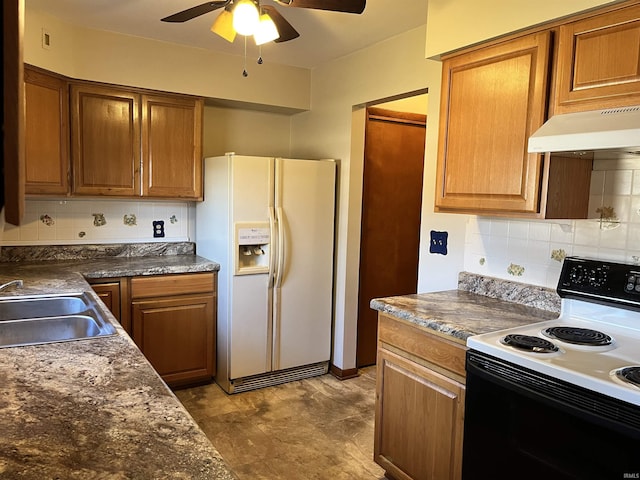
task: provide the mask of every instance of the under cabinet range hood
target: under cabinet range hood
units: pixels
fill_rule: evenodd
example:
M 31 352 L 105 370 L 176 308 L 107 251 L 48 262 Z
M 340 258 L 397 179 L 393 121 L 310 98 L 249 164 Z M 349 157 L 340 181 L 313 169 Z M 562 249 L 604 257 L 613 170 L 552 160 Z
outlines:
M 554 115 L 546 122 L 529 138 L 528 147 L 529 153 L 589 151 L 600 150 L 608 150 L 629 153 L 635 153 L 640 152 L 640 106 L 625 107 L 574 113 Z

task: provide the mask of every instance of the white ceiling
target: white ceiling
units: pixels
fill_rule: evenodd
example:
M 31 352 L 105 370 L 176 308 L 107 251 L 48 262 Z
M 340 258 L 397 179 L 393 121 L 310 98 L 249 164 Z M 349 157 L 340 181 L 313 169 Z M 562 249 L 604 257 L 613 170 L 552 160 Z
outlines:
M 300 34 L 299 38 L 279 44 L 272 43 L 262 47 L 262 57 L 268 62 L 310 68 L 343 56 L 425 24 L 427 13 L 427 0 L 368 0 L 365 10 L 361 15 L 288 7 L 276 4 L 271 0 L 262 0 L 263 4 L 272 4 Z M 172 23 L 160 22 L 161 18 L 202 3 L 204 0 L 26 0 L 27 9 L 40 10 L 67 22 L 88 28 L 115 32 L 193 46 L 229 54 L 244 55 L 244 40 L 240 35 L 232 45 L 209 31 L 210 27 L 221 10 L 216 10 L 184 23 Z M 257 48 L 249 38 L 247 45 L 248 55 L 257 55 Z

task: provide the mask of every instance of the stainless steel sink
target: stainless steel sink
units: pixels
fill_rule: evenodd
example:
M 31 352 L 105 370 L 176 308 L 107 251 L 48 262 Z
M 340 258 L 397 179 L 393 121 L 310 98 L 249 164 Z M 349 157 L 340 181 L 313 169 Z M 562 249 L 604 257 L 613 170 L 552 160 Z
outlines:
M 82 296 L 54 296 L 50 297 L 15 297 L 10 300 L 0 300 L 0 321 L 13 320 L 28 318 L 35 318 L 76 314 L 84 312 L 90 308 Z
M 115 327 L 103 318 L 93 299 L 86 292 L 81 294 L 25 297 L 14 297 L 0 300 L 0 348 L 86 339 L 102 336 L 112 335 L 116 333 Z

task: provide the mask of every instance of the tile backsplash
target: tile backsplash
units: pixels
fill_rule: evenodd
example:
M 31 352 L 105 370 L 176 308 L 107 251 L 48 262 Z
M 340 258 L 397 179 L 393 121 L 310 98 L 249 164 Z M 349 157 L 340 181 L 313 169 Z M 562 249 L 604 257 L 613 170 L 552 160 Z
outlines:
M 27 199 L 23 223 L 18 227 L 9 224 L 5 224 L 0 240 L 0 245 L 52 245 L 98 243 L 128 243 L 188 241 L 194 228 L 189 210 L 192 206 L 191 202 L 157 202 L 109 200 L 79 200 L 75 199 L 53 200 L 41 200 Z M 163 222 L 164 237 L 154 237 L 154 222 Z
M 640 264 L 640 159 L 627 158 L 622 160 L 595 160 L 592 174 L 589 205 L 589 220 L 549 220 L 531 221 L 501 218 L 470 216 L 466 228 L 464 264 L 466 271 L 511 280 L 554 288 L 557 284 L 563 258 L 570 255 L 582 256 L 628 263 Z

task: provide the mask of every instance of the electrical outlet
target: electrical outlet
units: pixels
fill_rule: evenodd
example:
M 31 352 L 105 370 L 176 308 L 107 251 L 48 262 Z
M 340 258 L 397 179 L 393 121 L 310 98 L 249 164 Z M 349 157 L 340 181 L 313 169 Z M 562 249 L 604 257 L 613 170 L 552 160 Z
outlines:
M 164 225 L 164 221 L 160 220 L 161 221 L 153 221 L 153 237 L 156 238 L 161 238 L 165 237 Z
M 432 230 L 430 233 L 431 238 L 430 245 L 430 253 L 435 254 L 447 255 L 448 232 L 441 232 Z

